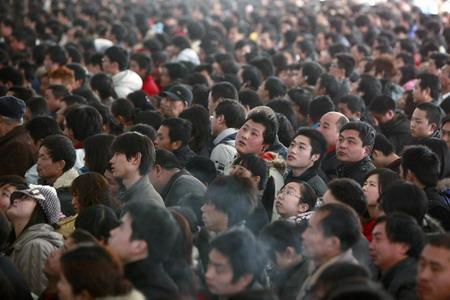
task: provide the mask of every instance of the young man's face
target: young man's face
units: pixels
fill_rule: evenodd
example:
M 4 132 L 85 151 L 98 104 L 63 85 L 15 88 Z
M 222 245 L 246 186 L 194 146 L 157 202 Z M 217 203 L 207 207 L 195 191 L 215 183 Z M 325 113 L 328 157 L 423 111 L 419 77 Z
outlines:
M 166 67 L 161 67 L 159 68 L 160 82 L 160 86 L 163 88 L 165 88 L 169 86 L 172 80 L 169 74 L 169 72 Z
M 328 257 L 331 248 L 333 248 L 331 239 L 334 237 L 329 237 L 325 236 L 321 223 L 321 220 L 326 216 L 321 212 L 315 212 L 309 220 L 308 225 L 306 229 L 302 235 L 303 248 L 305 256 L 312 258 L 315 262 L 323 262 L 324 258 Z
M 10 202 L 10 197 L 13 192 L 17 190 L 17 188 L 16 187 L 8 183 L 1 186 L 0 187 L 0 211 L 6 212 L 11 203 Z
M 417 290 L 419 298 L 423 300 L 441 300 L 450 299 L 450 250 L 446 248 L 433 246 L 434 245 L 427 245 L 422 252 L 418 267 L 418 272 L 417 281 L 418 286 Z
M 446 122 L 441 128 L 441 139 L 445 141 L 449 147 L 450 149 L 450 122 Z
M 139 172 L 139 164 L 136 163 L 131 160 L 127 159 L 126 155 L 123 153 L 116 152 L 110 160 L 111 168 L 112 175 L 116 178 L 126 179 L 127 178 L 136 172 Z
M 132 235 L 132 220 L 130 215 L 127 213 L 121 218 L 121 224 L 117 227 L 111 230 L 109 239 L 108 244 L 119 257 L 124 261 L 129 261 L 132 257 L 132 246 L 133 240 L 131 239 Z
M 202 219 L 205 226 L 208 231 L 219 233 L 225 231 L 228 227 L 228 217 L 225 213 L 220 210 L 218 210 L 214 204 L 210 202 L 206 202 L 201 208 L 202 214 Z
M 375 265 L 381 269 L 382 273 L 386 271 L 406 257 L 407 246 L 403 244 L 399 243 L 392 242 L 388 239 L 386 231 L 386 223 L 384 222 L 376 225 L 373 230 L 372 234 L 373 238 L 369 246 L 370 255 Z
M 172 142 L 170 139 L 169 132 L 170 134 L 170 130 L 167 126 L 161 125 L 163 126 L 160 126 L 157 132 L 157 136 L 154 144 L 157 149 L 165 149 L 169 151 L 175 150 Z
M 287 184 L 279 191 L 275 200 L 275 206 L 278 214 L 284 218 L 288 218 L 296 215 L 303 212 L 301 205 L 301 196 L 300 185 L 295 182 L 291 182 Z
M 52 112 L 56 112 L 59 108 L 60 110 L 61 102 L 61 101 L 57 99 L 54 95 L 52 90 L 51 89 L 47 89 L 45 92 L 45 98 L 50 111 Z
M 184 101 L 174 101 L 165 97 L 161 100 L 160 106 L 160 110 L 162 114 L 166 117 L 178 117 L 182 111 L 183 112 L 187 107 L 186 102 Z
M 431 101 L 428 88 L 427 90 L 426 88 L 425 90 L 420 87 L 421 80 L 419 78 L 416 82 L 414 89 L 413 95 L 414 99 L 414 102 L 418 104 L 422 103 L 429 102 Z
M 416 108 L 413 113 L 412 117 L 411 118 L 410 126 L 411 136 L 415 138 L 422 138 L 431 136 L 435 130 L 436 125 L 434 124 L 430 124 L 427 118 L 427 112 Z
M 248 120 L 239 130 L 236 136 L 236 140 L 235 145 L 237 151 L 241 154 L 245 154 L 249 153 L 260 154 L 267 150 L 268 146 L 267 144 L 264 144 L 264 139 L 263 134 L 264 136 L 265 128 L 263 124 L 257 123 L 252 120 Z
M 312 149 L 310 140 L 307 136 L 299 135 L 293 139 L 288 149 L 287 162 L 288 167 L 295 169 L 302 169 L 306 170 L 314 165 L 314 162 L 318 160 L 320 156 L 318 154 L 312 155 L 311 153 Z
M 215 295 L 224 296 L 230 296 L 238 293 L 245 289 L 248 283 L 244 282 L 242 278 L 238 279 L 237 281 L 233 282 L 233 269 L 230 263 L 229 259 L 216 249 L 212 249 L 209 254 L 209 260 L 207 270 L 205 276 L 207 285 L 210 292 Z
M 336 153 L 338 160 L 347 163 L 357 162 L 369 155 L 369 151 L 367 146 L 363 146 L 363 142 L 359 136 L 359 132 L 352 129 L 342 131 L 339 137 L 338 141 L 336 145 Z

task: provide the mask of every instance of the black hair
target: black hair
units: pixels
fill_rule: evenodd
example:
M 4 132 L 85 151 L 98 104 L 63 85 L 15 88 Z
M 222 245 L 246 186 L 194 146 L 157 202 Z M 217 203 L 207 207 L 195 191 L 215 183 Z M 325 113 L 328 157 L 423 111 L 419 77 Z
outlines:
M 437 128 L 441 124 L 441 120 L 443 116 L 442 111 L 439 107 L 432 103 L 429 102 L 425 103 L 421 103 L 415 108 L 426 112 L 426 120 L 427 118 L 429 124 L 436 124 Z
M 448 250 L 450 250 L 450 234 L 448 233 L 442 233 L 444 234 L 439 234 L 433 235 L 428 237 L 427 241 L 427 245 L 429 245 L 440 248 L 444 248 Z
M 375 97 L 370 104 L 369 109 L 371 112 L 380 114 L 384 114 L 388 112 L 390 110 L 395 111 L 396 107 L 396 103 L 395 102 L 391 97 L 385 95 L 381 95 L 376 97 Z
M 62 133 L 55 119 L 47 116 L 40 116 L 32 119 L 26 124 L 26 128 L 32 139 L 36 142 L 50 135 L 60 134 Z
M 150 74 L 152 72 L 153 66 L 153 62 L 151 57 L 150 56 L 143 53 L 136 53 L 131 56 L 130 61 L 134 61 L 138 64 L 139 68 L 147 70 L 146 71 L 146 75 Z
M 66 103 L 67 106 L 72 106 L 78 104 L 87 104 L 87 100 L 83 97 L 78 95 L 72 94 L 68 94 L 61 99 L 61 101 Z M 64 115 L 66 113 L 65 111 Z
M 229 99 L 225 99 L 219 103 L 215 110 L 216 117 L 220 116 L 224 116 L 224 122 L 228 128 L 234 128 L 238 129 L 244 124 L 246 115 L 245 114 L 245 108 L 238 101 Z
M 237 157 L 233 164 L 234 165 L 241 165 L 245 168 L 251 172 L 252 176 L 259 176 L 260 178 L 258 189 L 260 190 L 264 190 L 266 186 L 268 180 L 269 172 L 269 168 L 265 160 L 264 160 L 257 155 L 252 153 L 247 153 L 249 154 L 244 154 Z
M 339 99 L 339 103 L 341 103 L 346 104 L 349 110 L 353 113 L 359 112 L 361 113 L 361 117 L 364 117 L 364 115 L 366 108 L 365 103 L 361 97 L 354 95 L 346 95 L 348 96 L 344 96 Z
M 357 91 L 362 92 L 362 97 L 364 100 L 366 104 L 366 106 L 370 106 L 370 105 L 374 98 L 382 94 L 382 86 L 380 81 L 376 78 L 370 75 L 365 74 L 361 74 L 358 86 Z
M 296 224 L 287 220 L 281 220 L 281 219 L 270 223 L 265 226 L 260 232 L 259 239 L 265 247 L 267 247 L 270 254 L 271 259 L 276 262 L 276 257 L 275 252 L 281 253 L 285 251 L 287 247 L 292 247 L 296 252 L 299 256 L 301 253 L 301 243 L 300 234 L 298 228 Z
M 287 90 L 286 87 L 282 81 L 277 77 L 273 76 L 269 76 L 265 81 L 264 85 L 264 89 L 268 91 L 269 99 L 272 99 L 285 96 Z
M 309 117 L 312 123 L 316 123 L 319 122 L 321 117 L 327 113 L 335 110 L 335 106 L 332 100 L 329 96 L 316 96 L 309 104 Z
M 119 225 L 120 223 L 114 211 L 109 207 L 103 204 L 97 204 L 90 207 L 83 208 L 78 214 L 75 220 L 75 228 L 85 230 L 93 235 L 97 239 L 104 242 L 108 241 L 110 235 L 110 231 Z
M 135 117 L 135 108 L 133 104 L 130 100 L 123 98 L 119 98 L 114 101 L 111 105 L 111 112 L 116 118 L 121 117 L 123 118 L 125 122 L 133 122 Z
M 349 77 L 351 73 L 352 73 L 356 63 L 354 58 L 349 54 L 345 53 L 338 53 L 335 57 L 337 60 L 338 67 L 345 70 L 345 77 Z
M 132 132 L 137 132 L 142 134 L 150 138 L 151 141 L 154 142 L 157 134 L 154 128 L 147 124 L 139 123 L 134 125 L 128 130 Z
M 263 141 L 266 144 L 272 145 L 275 141 L 278 130 L 278 121 L 275 112 L 267 106 L 268 110 L 253 110 L 249 112 L 245 121 L 251 120 L 256 123 L 262 124 L 264 126 Z
M 170 77 L 172 82 L 179 79 L 184 79 L 188 74 L 189 73 L 187 68 L 181 63 L 172 62 L 170 63 L 166 63 L 162 65 L 162 68 L 165 68 L 168 72 L 169 77 Z
M 385 227 L 386 235 L 389 241 L 393 243 L 400 243 L 404 244 L 408 246 L 408 250 L 405 255 L 418 259 L 424 246 L 425 240 L 425 236 L 423 231 L 421 227 L 413 217 L 404 213 L 400 212 L 395 212 L 380 217 L 376 219 L 376 224 L 380 224 L 385 223 Z
M 72 63 L 65 66 L 70 69 L 74 72 L 75 80 L 82 80 L 82 82 L 83 84 L 87 76 L 87 72 L 83 66 L 81 64 L 77 63 Z
M 444 53 L 436 52 L 430 54 L 429 59 L 433 60 L 435 64 L 437 69 L 441 69 L 446 63 L 449 59 L 450 58 L 448 54 Z
M 126 69 L 128 65 L 128 55 L 125 49 L 122 48 L 117 46 L 113 46 L 105 50 L 105 56 L 109 59 L 111 63 L 117 63 L 118 65 L 119 70 L 122 71 Z
M 373 150 L 377 150 L 382 152 L 384 154 L 383 155 L 387 156 L 396 152 L 394 146 L 383 134 L 377 133 L 375 137 L 374 146 L 373 145 Z
M 295 114 L 293 104 L 290 100 L 282 98 L 276 98 L 278 99 L 273 99 L 268 102 L 266 106 L 267 106 L 273 109 L 276 113 L 280 113 L 281 114 L 288 120 L 290 124 L 293 128 L 297 128 L 297 118 Z M 281 127 L 279 131 L 283 131 L 281 129 Z
M 246 87 L 255 90 L 257 90 L 263 80 L 262 75 L 259 69 L 254 66 L 248 65 L 246 65 L 242 67 L 242 71 L 241 75 L 243 84 L 246 84 Z
M 417 79 L 420 79 L 420 84 L 419 82 L 420 89 L 424 90 L 426 89 L 430 89 L 430 95 L 434 100 L 438 100 L 440 91 L 440 84 L 439 77 L 433 74 L 426 73 L 422 73 L 417 76 Z
M 192 126 L 191 135 L 189 145 L 192 150 L 198 154 L 209 147 L 211 136 L 211 128 L 210 117 L 209 113 L 207 109 L 200 105 L 194 105 L 186 109 L 179 114 L 179 118 L 181 118 L 190 121 Z
M 359 121 L 351 121 L 343 126 L 340 130 L 340 135 L 343 131 L 348 130 L 354 130 L 358 132 L 363 146 L 369 146 L 371 150 L 372 150 L 375 140 L 376 132 L 374 128 L 369 124 L 365 122 Z
M 22 75 L 19 70 L 11 66 L 5 66 L 0 69 L 0 81 L 4 83 L 5 84 L 9 82 L 11 82 L 13 86 L 22 86 L 23 84 L 23 80 Z
M 60 99 L 68 95 L 69 93 L 68 89 L 63 85 L 59 85 L 53 84 L 49 86 L 48 89 L 51 90 L 55 98 Z
M 30 88 L 19 86 L 13 86 L 8 89 L 8 92 L 13 94 L 13 96 L 22 100 L 26 103 L 28 103 L 31 98 L 32 98 L 34 93 L 32 89 Z
M 317 63 L 315 62 L 305 62 L 301 67 L 302 72 L 305 80 L 308 85 L 312 86 L 316 85 L 317 81 L 319 78 L 324 72 L 323 68 Z
M 213 161 L 206 157 L 197 155 L 191 158 L 185 165 L 185 169 L 192 175 L 207 186 L 217 177 L 217 172 L 216 167 Z
M 424 218 L 428 208 L 428 199 L 424 191 L 413 183 L 398 180 L 388 186 L 386 190 L 381 194 L 379 199 L 380 205 L 385 214 L 388 214 L 396 212 L 403 212 L 415 218 L 418 224 L 422 224 Z
M 401 59 L 403 61 L 404 65 L 413 66 L 414 66 L 414 58 L 412 54 L 408 52 L 404 51 L 402 51 L 394 58 L 399 59 Z
M 67 109 L 65 113 L 66 127 L 72 131 L 75 139 L 79 141 L 84 141 L 88 137 L 97 134 L 101 133 L 103 122 L 102 118 L 99 112 L 94 108 L 90 106 L 86 105 L 76 105 Z
M 330 237 L 337 237 L 340 241 L 340 245 L 341 251 L 345 251 L 351 248 L 358 240 L 360 236 L 360 223 L 354 211 L 346 205 L 335 203 L 329 203 L 331 204 L 326 204 L 316 209 L 316 213 L 320 213 L 324 216 L 320 220 L 320 226 L 325 236 Z
M 295 138 L 300 135 L 304 136 L 308 138 L 311 146 L 311 155 L 315 154 L 319 154 L 320 158 L 314 163 L 314 166 L 318 166 L 323 157 L 326 153 L 327 149 L 327 143 L 325 138 L 321 132 L 317 130 L 310 128 L 303 127 L 298 130 L 294 137 Z
M 367 201 L 362 190 L 360 185 L 352 179 L 348 178 L 339 178 L 335 179 L 328 183 L 327 187 L 335 199 L 353 208 L 357 212 L 359 216 L 363 216 L 367 210 Z
M 263 78 L 267 78 L 270 76 L 274 75 L 274 68 L 273 64 L 269 58 L 256 58 L 250 61 L 250 65 L 252 65 L 259 69 L 261 72 L 263 76 Z
M 138 90 L 128 94 L 126 97 L 133 105 L 136 109 L 143 111 L 148 110 L 154 110 L 154 108 L 147 94 L 142 90 Z
M 325 73 L 319 77 L 320 81 L 320 87 L 324 89 L 325 89 L 326 96 L 327 94 L 333 101 L 338 99 L 335 98 L 339 95 L 340 85 L 337 79 L 332 75 Z
M 166 126 L 169 130 L 169 138 L 171 142 L 179 141 L 181 142 L 181 146 L 187 145 L 189 142 L 191 134 L 192 126 L 191 122 L 187 120 L 180 118 L 167 118 L 162 121 L 161 126 Z
M 243 104 L 241 105 L 247 106 L 251 109 L 252 109 L 263 104 L 262 103 L 256 91 L 248 89 L 245 89 L 239 92 L 239 94 L 238 99 L 239 97 L 239 102 Z
M 149 110 L 145 111 L 142 111 L 138 113 L 134 119 L 134 123 L 137 124 L 141 123 L 142 124 L 146 124 L 151 126 L 156 130 L 159 128 L 164 118 L 163 117 L 159 111 L 153 110 Z
M 304 116 L 306 117 L 308 115 L 309 111 L 309 105 L 313 98 L 313 96 L 311 93 L 304 89 L 298 88 L 293 88 L 288 91 L 287 94 L 292 102 L 298 107 L 298 111 Z
M 285 182 L 282 188 L 283 188 L 289 183 L 293 182 L 298 184 L 300 189 L 301 198 L 300 199 L 301 203 L 309 204 L 308 205 L 308 211 L 312 211 L 315 207 L 317 202 L 318 197 L 315 191 L 311 186 L 311 185 L 304 181 L 297 179 L 290 179 L 286 181 Z
M 94 75 L 93 75 L 91 79 L 90 80 L 90 87 L 91 87 L 93 91 L 97 91 L 99 95 L 102 100 L 107 99 L 110 97 L 114 99 L 118 97 L 115 91 L 113 82 L 111 78 L 105 73 L 98 73 Z
M 182 169 L 182 165 L 176 156 L 170 151 L 163 149 L 157 149 L 155 153 L 155 166 L 158 165 L 167 170 L 180 169 Z
M 57 45 L 53 45 L 55 46 L 50 46 L 47 50 L 47 54 L 51 60 L 51 61 L 60 65 L 64 65 L 67 63 L 68 59 L 67 51 L 62 47 Z
M 442 179 L 448 177 L 450 169 L 450 154 L 449 149 L 447 144 L 444 140 L 437 138 L 431 138 L 427 137 L 427 138 L 418 139 L 417 144 L 427 146 L 432 152 L 436 154 L 439 160 L 439 178 Z
M 232 84 L 228 82 L 223 81 L 221 82 L 215 83 L 211 88 L 211 97 L 215 103 L 219 99 L 229 98 L 227 99 L 238 99 L 238 94 L 237 90 Z
M 53 162 L 64 161 L 65 163 L 63 170 L 64 172 L 70 169 L 74 166 L 76 159 L 76 152 L 74 147 L 71 141 L 67 137 L 63 135 L 56 134 L 52 135 L 46 137 L 42 140 L 41 147 L 45 146 Z
M 415 176 L 419 182 L 426 186 L 435 186 L 439 180 L 440 168 L 440 164 L 438 156 L 429 149 L 428 147 L 420 145 L 410 146 L 406 147 L 402 153 L 401 168 L 402 166 L 404 173 L 408 170 L 412 172 Z
M 190 48 L 191 46 L 188 38 L 183 36 L 176 36 L 172 39 L 171 43 L 176 47 L 181 49 L 179 50 L 183 50 L 187 48 Z
M 126 157 L 129 161 L 135 155 L 139 153 L 141 154 L 139 169 L 140 176 L 146 175 L 152 167 L 154 163 L 155 159 L 155 148 L 151 140 L 146 136 L 136 132 L 128 132 L 120 135 L 116 138 L 111 146 L 112 153 L 124 153 Z

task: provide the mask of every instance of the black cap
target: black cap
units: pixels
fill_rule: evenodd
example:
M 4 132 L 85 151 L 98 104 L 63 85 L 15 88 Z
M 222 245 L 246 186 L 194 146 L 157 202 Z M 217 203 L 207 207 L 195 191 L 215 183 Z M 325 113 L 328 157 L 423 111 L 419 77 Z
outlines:
M 180 85 L 175 85 L 168 89 L 168 90 L 161 93 L 161 96 L 166 97 L 170 100 L 175 101 L 184 101 L 188 102 L 189 106 L 191 105 L 193 99 L 193 95 L 190 89 L 184 85 L 178 84 Z
M 2 96 L 4 97 L 0 97 L 0 116 L 3 116 L 7 118 L 19 120 L 23 117 L 26 107 L 26 105 L 24 101 L 20 99 L 13 96 Z

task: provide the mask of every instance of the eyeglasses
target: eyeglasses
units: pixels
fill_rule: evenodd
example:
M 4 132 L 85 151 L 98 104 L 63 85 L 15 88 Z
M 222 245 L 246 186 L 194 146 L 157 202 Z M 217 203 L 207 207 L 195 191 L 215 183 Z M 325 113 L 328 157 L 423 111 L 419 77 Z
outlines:
M 282 189 L 277 192 L 277 196 L 281 195 L 285 195 L 299 198 L 300 200 L 301 196 L 296 194 L 295 192 L 289 189 Z

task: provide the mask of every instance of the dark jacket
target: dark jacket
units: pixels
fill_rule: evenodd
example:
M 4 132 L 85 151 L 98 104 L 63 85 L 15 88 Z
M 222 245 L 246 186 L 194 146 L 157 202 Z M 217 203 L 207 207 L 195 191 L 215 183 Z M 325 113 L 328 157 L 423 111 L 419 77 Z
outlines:
M 302 174 L 299 176 L 294 176 L 291 169 L 285 178 L 285 182 L 288 182 L 292 180 L 300 180 L 306 182 L 313 188 L 317 195 L 319 197 L 323 196 L 327 189 L 327 186 L 323 179 L 318 175 L 318 172 L 316 167 L 311 167 Z
M 170 179 L 162 190 L 160 194 L 164 201 L 167 207 L 179 205 L 179 202 L 182 197 L 188 194 L 192 194 L 199 195 L 203 196 L 206 192 L 206 188 L 204 184 L 185 170 L 181 170 L 174 174 Z
M 319 173 L 319 175 L 326 183 L 337 177 L 337 168 L 342 164 L 337 158 L 336 154 L 335 149 L 332 149 L 325 154 L 321 162 Z
M 273 286 L 280 300 L 295 300 L 298 293 L 303 283 L 308 275 L 309 265 L 310 261 L 306 260 L 303 260 L 296 265 L 288 270 L 277 273 L 273 279 Z
M 397 300 L 411 300 L 418 299 L 416 292 L 417 263 L 417 260 L 413 258 L 407 258 L 394 266 L 390 269 L 382 276 L 381 280 L 382 286 Z
M 439 193 L 435 187 L 427 187 L 423 189 L 428 199 L 428 214 L 439 222 L 446 231 L 450 231 L 450 203 Z
M 4 276 L 3 280 L 7 280 L 8 283 L 3 283 L 5 287 L 8 285 L 11 287 L 11 299 L 20 299 L 29 300 L 33 299 L 31 295 L 31 292 L 23 276 L 9 258 L 4 256 L 0 256 L 0 269 Z M 6 295 L 1 295 L 6 297 Z
M 178 149 L 172 151 L 179 161 L 183 166 L 192 158 L 196 155 L 188 145 L 184 145 Z
M 379 128 L 382 132 L 394 146 L 395 152 L 400 153 L 405 145 L 411 144 L 413 138 L 410 133 L 410 122 L 405 114 L 401 112 L 396 112 L 394 119 L 384 124 L 380 124 Z
M 364 182 L 365 177 L 367 173 L 375 168 L 369 157 L 365 157 L 365 158 L 355 163 L 346 163 L 339 166 L 337 170 L 337 174 L 339 178 L 349 178 L 353 179 L 357 182 L 362 186 Z
M 32 140 L 24 126 L 18 126 L 0 138 L 0 176 L 7 175 L 18 175 L 23 177 L 26 171 L 35 164 L 36 160 L 37 152 Z
M 167 273 L 161 264 L 155 263 L 148 260 L 141 260 L 135 262 L 129 263 L 125 265 L 124 270 L 125 277 L 132 283 L 135 288 L 144 294 L 147 300 L 168 299 L 177 299 L 178 290 L 176 285 Z

